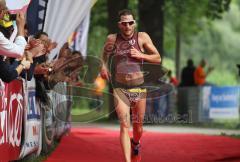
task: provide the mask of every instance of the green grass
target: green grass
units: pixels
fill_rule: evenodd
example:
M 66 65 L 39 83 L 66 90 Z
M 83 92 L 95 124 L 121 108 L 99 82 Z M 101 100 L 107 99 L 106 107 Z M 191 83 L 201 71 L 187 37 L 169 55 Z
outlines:
M 240 139 L 240 134 L 238 135 L 232 134 L 234 135 L 228 135 L 225 133 L 221 133 L 221 136 L 225 136 L 235 138 Z
M 48 154 L 43 154 L 45 155 L 41 154 L 37 157 L 32 155 L 30 156 L 28 156 L 23 159 L 16 161 L 19 162 L 41 162 L 45 161 L 50 154 L 55 150 L 59 143 L 60 142 L 54 141 L 53 146 L 50 150 Z
M 85 107 L 83 108 L 73 108 L 71 112 L 72 115 L 78 115 L 87 113 L 91 110 L 90 109 Z

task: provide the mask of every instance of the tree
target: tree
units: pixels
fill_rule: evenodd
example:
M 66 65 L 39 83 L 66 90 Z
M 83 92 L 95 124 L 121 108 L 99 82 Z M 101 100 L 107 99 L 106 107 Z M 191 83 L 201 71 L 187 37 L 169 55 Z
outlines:
M 154 45 L 155 45 L 163 59 L 164 53 L 163 45 L 164 33 L 164 14 L 163 10 L 164 6 L 164 0 L 139 0 L 138 3 L 139 24 L 139 31 L 142 31 L 148 33 L 152 40 Z M 159 78 L 162 71 L 161 66 L 159 65 L 145 63 L 143 66 L 144 71 L 148 73 L 148 75 L 145 75 L 145 83 L 152 82 L 157 82 Z
M 163 12 L 164 5 L 164 0 L 139 0 L 138 8 L 139 12 L 139 27 L 140 31 L 144 31 L 148 33 L 152 39 L 152 40 L 154 44 L 157 48 L 161 55 L 164 55 L 163 45 L 164 33 L 164 10 Z
M 200 0 L 202 1 L 188 0 L 183 1 L 181 0 L 170 0 L 172 1 L 167 1 L 165 8 L 166 17 L 168 17 L 172 28 L 173 34 L 175 34 L 175 61 L 176 75 L 179 80 L 180 76 L 180 71 L 181 49 L 181 43 L 184 38 L 185 40 L 187 36 L 192 34 L 198 31 L 201 27 L 199 24 L 201 18 L 206 17 L 206 16 L 212 20 L 214 19 L 221 18 L 221 15 L 223 12 L 228 10 L 231 0 Z
M 118 11 L 124 9 L 128 7 L 128 0 L 107 0 L 107 4 L 108 16 L 108 29 L 109 33 L 116 33 L 118 30 L 117 24 L 118 16 Z

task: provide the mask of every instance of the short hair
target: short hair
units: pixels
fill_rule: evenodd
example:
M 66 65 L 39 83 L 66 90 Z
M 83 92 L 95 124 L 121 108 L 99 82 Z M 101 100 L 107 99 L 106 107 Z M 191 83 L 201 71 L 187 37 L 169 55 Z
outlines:
M 121 16 L 130 15 L 134 16 L 133 17 L 134 20 L 135 18 L 135 17 L 132 11 L 128 9 L 122 9 L 124 10 L 120 10 L 118 13 L 119 22 L 121 20 Z
M 79 51 L 74 51 L 73 50 L 72 55 L 78 55 L 82 56 L 81 52 Z
M 193 66 L 194 64 L 192 59 L 188 59 L 187 62 L 188 67 L 189 66 Z
M 172 76 L 172 71 L 170 69 L 167 74 L 169 78 L 170 77 Z
M 81 52 L 79 51 L 74 51 L 73 50 L 72 55 L 79 55 L 77 56 L 81 57 L 82 61 L 83 59 L 83 57 Z
M 41 31 L 37 33 L 34 35 L 35 40 L 36 39 L 38 39 L 42 36 L 40 35 L 44 35 L 48 36 L 49 35 L 45 32 Z

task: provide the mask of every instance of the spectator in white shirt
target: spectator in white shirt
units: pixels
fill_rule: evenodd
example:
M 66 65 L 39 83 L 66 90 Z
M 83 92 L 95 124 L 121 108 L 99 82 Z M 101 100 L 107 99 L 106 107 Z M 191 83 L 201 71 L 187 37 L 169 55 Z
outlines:
M 16 20 L 17 28 L 18 32 L 14 42 L 12 42 L 4 36 L 2 32 L 0 32 L 0 55 L 7 56 L 7 57 L 20 58 L 24 55 L 24 50 L 27 43 L 24 37 L 24 32 L 25 18 L 23 13 L 18 13 L 17 16 Z M 0 0 L 0 19 L 4 19 L 3 18 L 6 13 L 8 13 L 8 9 L 7 9 L 5 0 Z

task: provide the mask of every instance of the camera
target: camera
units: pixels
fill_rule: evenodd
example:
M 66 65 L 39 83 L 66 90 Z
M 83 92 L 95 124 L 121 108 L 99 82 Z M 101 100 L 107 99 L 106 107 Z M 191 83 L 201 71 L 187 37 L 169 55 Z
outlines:
M 16 20 L 17 15 L 15 14 L 10 14 L 9 17 L 9 19 L 13 21 Z

